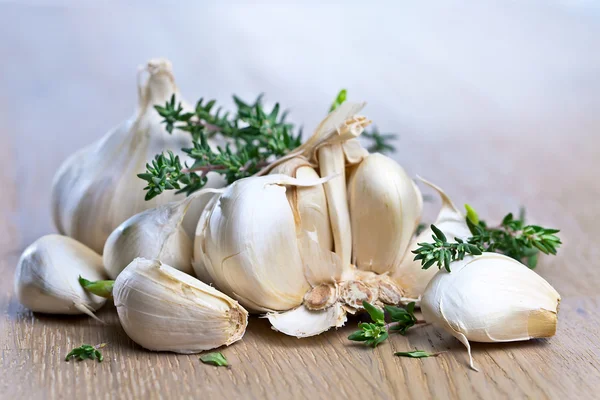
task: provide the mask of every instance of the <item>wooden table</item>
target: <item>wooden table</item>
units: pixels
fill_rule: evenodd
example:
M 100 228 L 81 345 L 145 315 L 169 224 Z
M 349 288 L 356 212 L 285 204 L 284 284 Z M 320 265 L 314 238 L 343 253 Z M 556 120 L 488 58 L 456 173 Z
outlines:
M 218 16 L 231 11 L 142 8 L 115 7 L 101 12 L 83 7 L 33 7 L 10 5 L 0 7 L 5 40 L 0 45 L 2 57 L 0 83 L 0 397 L 4 399 L 163 398 L 311 398 L 413 398 L 544 398 L 569 399 L 597 397 L 600 384 L 600 178 L 598 51 L 599 29 L 577 11 L 561 14 L 556 7 L 506 7 L 487 5 L 473 8 L 467 16 L 419 7 L 389 13 L 374 31 L 395 36 L 399 58 L 384 52 L 377 53 L 383 62 L 360 61 L 348 65 L 311 62 L 325 55 L 307 46 L 301 50 L 306 56 L 280 57 L 275 65 L 265 56 L 246 69 L 248 53 L 228 52 L 234 59 L 225 64 L 245 67 L 221 71 L 218 46 L 206 46 L 203 52 L 190 52 L 199 42 L 181 42 L 184 32 L 195 32 L 197 37 L 224 37 L 226 47 L 238 42 L 251 47 L 247 32 L 259 32 L 265 55 L 277 51 L 280 26 L 290 24 L 290 33 L 302 30 L 293 12 L 256 7 L 238 10 L 239 22 L 267 20 L 239 30 L 223 28 Z M 560 228 L 564 244 L 557 257 L 544 257 L 536 270 L 562 294 L 557 335 L 551 339 L 509 344 L 473 344 L 473 356 L 481 372 L 469 370 L 466 351 L 457 340 L 431 326 L 411 330 L 406 336 L 395 335 L 374 351 L 346 340 L 358 321 L 352 318 L 345 327 L 311 338 L 298 340 L 272 331 L 265 319 L 252 317 L 244 339 L 223 351 L 233 367 L 226 369 L 202 365 L 196 356 L 147 352 L 129 340 L 120 326 L 113 306 L 99 312 L 106 326 L 86 317 L 56 317 L 33 314 L 21 306 L 13 296 L 13 272 L 20 252 L 37 237 L 53 231 L 49 216 L 50 179 L 61 161 L 74 150 L 94 140 L 125 116 L 134 100 L 133 73 L 136 65 L 157 54 L 171 55 L 185 94 L 204 93 L 222 100 L 245 79 L 244 96 L 262 90 L 296 110 L 308 129 L 316 123 L 336 89 L 345 84 L 372 103 L 367 113 L 384 129 L 401 132 L 396 158 L 413 176 L 417 173 L 443 186 L 458 204 L 468 202 L 491 221 L 525 205 L 531 222 Z M 316 15 L 298 6 L 311 17 L 319 35 L 333 38 L 343 21 L 363 16 L 363 8 L 349 8 L 345 20 L 334 9 L 322 8 Z M 74 346 L 107 342 L 104 362 L 64 362 L 64 356 Z M 439 357 L 419 360 L 394 357 L 392 352 L 416 349 L 446 352 Z M 461 50 L 469 56 L 462 69 L 453 58 L 445 58 L 431 44 L 440 38 L 446 51 Z M 510 66 L 485 61 L 486 54 L 511 59 Z M 425 220 L 430 222 L 439 202 L 427 203 Z M 403 43 L 404 25 L 418 32 Z M 369 85 L 362 85 L 363 68 L 371 68 Z M 163 17 L 178 22 L 172 29 L 163 29 Z M 497 21 L 481 30 L 476 20 Z M 431 22 L 448 29 L 439 37 Z M 480 53 L 479 39 L 486 42 L 489 53 Z M 101 16 L 121 16 L 107 25 Z M 358 34 L 340 54 L 349 54 Z M 205 15 L 200 24 L 186 15 Z M 490 67 L 494 71 L 488 80 L 481 77 Z M 430 21 L 432 25 L 419 31 L 422 21 Z

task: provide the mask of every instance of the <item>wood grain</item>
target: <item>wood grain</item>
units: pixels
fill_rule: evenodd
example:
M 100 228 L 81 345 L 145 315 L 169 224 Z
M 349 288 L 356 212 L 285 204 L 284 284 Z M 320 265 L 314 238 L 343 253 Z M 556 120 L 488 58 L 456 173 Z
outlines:
M 560 399 L 595 398 L 600 384 L 600 227 L 599 133 L 600 127 L 600 58 L 595 50 L 600 44 L 600 27 L 593 15 L 556 5 L 500 6 L 485 1 L 466 12 L 417 5 L 384 13 L 351 6 L 341 12 L 331 7 L 278 9 L 265 6 L 182 10 L 153 6 L 97 8 L 65 5 L 44 6 L 0 4 L 0 31 L 5 38 L 0 44 L 0 277 L 0 399 L 89 399 L 232 398 L 265 399 L 309 398 L 454 399 Z M 536 270 L 562 294 L 556 337 L 515 344 L 473 344 L 473 355 L 480 372 L 468 369 L 466 352 L 458 341 L 431 326 L 411 330 L 407 337 L 395 336 L 374 351 L 346 340 L 358 320 L 314 338 L 298 340 L 272 331 L 267 321 L 253 316 L 243 340 L 223 350 L 233 368 L 223 369 L 200 364 L 198 357 L 145 351 L 126 337 L 111 305 L 99 312 L 106 326 L 86 317 L 54 317 L 30 313 L 16 301 L 11 285 L 19 253 L 40 235 L 51 232 L 49 200 L 50 180 L 59 164 L 76 149 L 96 139 L 126 116 L 134 102 L 133 71 L 136 65 L 158 53 L 172 57 L 184 93 L 201 93 L 223 100 L 233 91 L 248 96 L 263 90 L 292 108 L 309 129 L 320 117 L 332 93 L 347 84 L 353 95 L 373 102 L 366 112 L 383 128 L 401 133 L 395 158 L 413 175 L 418 174 L 443 186 L 459 205 L 467 201 L 492 221 L 524 204 L 531 221 L 560 228 L 564 244 L 556 258 L 543 258 Z M 339 49 L 322 48 L 294 33 L 304 31 L 305 20 L 312 20 L 318 37 L 335 37 L 347 20 L 377 21 L 375 29 L 352 33 Z M 74 346 L 107 342 L 104 362 L 64 362 L 64 356 Z M 392 352 L 416 349 L 445 352 L 440 357 L 420 360 L 394 357 Z M 359 43 L 383 61 L 345 61 Z M 220 37 L 220 46 L 241 48 L 224 59 L 216 44 L 198 44 L 198 37 Z M 430 221 L 440 202 L 426 204 L 425 221 Z M 224 16 L 235 16 L 235 28 L 226 25 Z M 395 42 L 375 46 L 383 36 Z M 163 21 L 178 21 L 167 29 Z

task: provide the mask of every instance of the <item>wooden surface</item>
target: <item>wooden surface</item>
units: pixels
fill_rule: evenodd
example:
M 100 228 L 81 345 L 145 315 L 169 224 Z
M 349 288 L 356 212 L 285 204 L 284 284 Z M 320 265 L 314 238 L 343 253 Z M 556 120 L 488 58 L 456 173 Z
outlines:
M 572 6 L 532 2 L 519 8 L 484 2 L 468 11 L 415 6 L 379 13 L 352 6 L 343 12 L 329 8 L 216 8 L 189 11 L 146 6 L 95 9 L 64 5 L 0 4 L 0 27 L 3 40 L 0 45 L 0 297 L 0 399 L 169 398 L 363 398 L 404 399 L 487 398 L 597 398 L 600 385 L 600 202 L 600 139 L 600 80 L 598 15 Z M 265 319 L 252 318 L 244 339 L 223 351 L 233 367 L 221 369 L 201 364 L 197 357 L 145 351 L 127 338 L 111 306 L 98 313 L 107 326 L 85 317 L 56 317 L 33 314 L 16 302 L 11 285 L 19 253 L 36 238 L 52 231 L 48 198 L 52 174 L 68 154 L 99 137 L 128 114 L 134 101 L 133 72 L 138 64 L 158 54 L 172 57 L 183 92 L 193 99 L 203 94 L 224 101 L 231 92 L 251 95 L 263 90 L 295 111 L 293 118 L 312 128 L 337 88 L 348 85 L 354 97 L 372 102 L 366 112 L 383 129 L 401 133 L 395 158 L 412 174 L 419 174 L 443 186 L 459 205 L 467 201 L 491 221 L 526 205 L 531 221 L 560 228 L 564 244 L 556 258 L 543 258 L 536 270 L 562 294 L 557 335 L 553 338 L 513 344 L 473 344 L 474 358 L 480 372 L 468 369 L 466 352 L 458 341 L 431 326 L 411 330 L 406 337 L 395 335 L 375 350 L 351 343 L 345 338 L 358 322 L 350 319 L 346 327 L 311 339 L 295 339 L 272 331 Z M 331 48 L 309 45 L 297 34 L 309 17 L 320 37 L 332 37 L 343 25 L 342 21 L 364 19 L 366 12 L 384 20 L 341 44 L 349 51 L 364 36 L 361 46 L 379 43 L 378 31 L 396 40 L 392 51 L 369 47 L 380 62 L 344 65 L 330 55 Z M 64 362 L 64 356 L 74 346 L 107 342 L 104 362 Z M 392 352 L 416 349 L 447 352 L 437 358 L 418 360 L 394 357 Z M 219 56 L 219 46 L 240 46 L 231 63 Z M 198 43 L 195 39 L 213 33 L 219 45 Z M 223 26 L 223 14 L 237 17 L 235 28 Z M 437 203 L 427 203 L 426 220 L 436 213 Z M 291 29 L 282 38 L 275 34 L 287 23 Z M 255 48 L 255 59 L 243 49 Z M 246 20 L 264 22 L 246 26 Z M 178 22 L 165 27 L 164 20 Z

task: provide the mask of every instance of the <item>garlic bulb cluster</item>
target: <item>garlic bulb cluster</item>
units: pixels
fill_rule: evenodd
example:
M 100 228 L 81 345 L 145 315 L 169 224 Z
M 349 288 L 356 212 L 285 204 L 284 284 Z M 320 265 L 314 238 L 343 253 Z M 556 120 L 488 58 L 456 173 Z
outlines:
M 392 278 L 398 285 L 404 289 L 404 296 L 408 298 L 418 300 L 422 295 L 429 282 L 437 272 L 438 268 L 431 268 L 423 270 L 420 261 L 414 261 L 414 255 L 411 251 L 419 248 L 418 243 L 430 242 L 433 233 L 430 227 L 426 227 L 419 235 L 412 239 L 409 249 L 405 252 L 401 262 L 393 271 Z M 457 208 L 452 201 L 442 189 L 434 184 L 420 177 L 421 182 L 434 189 L 438 194 L 442 201 L 441 208 L 434 224 L 439 229 L 444 233 L 449 240 L 453 240 L 456 238 L 465 239 L 471 236 L 465 217 Z
M 469 341 L 482 342 L 509 342 L 554 336 L 556 331 L 558 307 L 561 297 L 550 284 L 526 266 L 511 258 L 497 253 L 484 253 L 480 256 L 469 256 L 460 261 L 452 263 L 452 272 L 448 273 L 444 270 L 438 271 L 425 290 L 421 302 L 421 310 L 426 321 L 444 329 L 464 344 L 468 351 L 471 367 L 474 368 Z
M 213 283 L 225 293 L 237 299 L 245 307 L 255 312 L 265 312 L 274 329 L 299 337 L 315 335 L 344 323 L 348 312 L 353 313 L 362 308 L 363 301 L 396 304 L 403 299 L 403 290 L 388 276 L 400 263 L 420 218 L 422 203 L 421 195 L 414 183 L 395 162 L 379 154 L 368 154 L 355 139 L 370 122 L 366 118 L 354 115 L 362 108 L 362 104 L 344 103 L 321 123 L 311 138 L 296 150 L 274 163 L 257 176 L 236 181 L 228 187 L 205 208 L 198 225 L 194 245 L 194 270 L 200 279 Z M 387 224 L 379 239 L 370 237 L 383 227 L 377 224 Z
M 101 280 L 106 278 L 102 265 L 102 257 L 82 244 L 68 237 L 54 234 L 42 237 L 29 246 L 23 253 L 17 265 L 15 276 L 15 292 L 18 299 L 24 306 L 36 312 L 55 314 L 86 314 L 95 318 L 93 313 L 105 303 L 106 299 L 91 294 L 84 290 L 77 280 L 80 275 L 88 277 L 94 280 Z
M 156 154 L 169 150 L 184 158 L 181 148 L 190 147 L 191 139 L 187 132 L 176 130 L 169 134 L 161 123 L 162 118 L 152 106 L 165 103 L 174 94 L 181 100 L 171 69 L 171 63 L 165 59 L 150 60 L 142 73 L 148 74 L 147 81 L 139 83 L 139 102 L 137 110 L 130 119 L 120 124 L 95 143 L 78 151 L 66 160 L 55 175 L 52 191 L 52 208 L 55 225 L 60 233 L 74 238 L 101 254 L 106 240 L 112 231 L 126 219 L 140 212 L 185 196 L 167 192 L 146 202 L 142 195 L 145 182 L 136 176 L 144 171 L 146 163 L 152 160 Z M 188 232 L 191 237 L 204 204 L 194 204 L 196 210 L 189 213 L 191 221 L 184 224 L 192 229 Z M 225 186 L 219 175 L 210 173 L 209 178 L 209 187 Z
M 137 258 L 123 270 L 114 283 L 113 296 L 121 324 L 130 338 L 146 349 L 157 351 L 169 351 L 186 354 L 195 353 L 225 345 L 229 345 L 241 339 L 247 326 L 248 314 L 237 302 L 213 288 L 190 276 L 157 260 Z

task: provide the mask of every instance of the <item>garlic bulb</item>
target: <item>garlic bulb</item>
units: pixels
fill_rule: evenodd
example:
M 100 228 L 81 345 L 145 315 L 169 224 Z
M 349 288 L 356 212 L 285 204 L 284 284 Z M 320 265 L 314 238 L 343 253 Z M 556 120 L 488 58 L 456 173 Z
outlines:
M 406 253 L 409 244 L 420 219 L 422 208 L 422 197 L 420 191 L 398 163 L 382 154 L 371 154 L 352 170 L 348 183 L 348 194 L 352 231 L 352 242 L 353 262 L 358 269 L 372 271 L 381 274 L 391 271 L 398 265 Z
M 80 275 L 96 280 L 106 279 L 103 269 L 101 256 L 82 244 L 68 237 L 53 234 L 42 237 L 29 246 L 23 253 L 17 265 L 15 276 L 15 290 L 18 300 L 26 307 L 36 312 L 55 314 L 86 314 L 95 318 L 93 313 L 105 303 L 105 299 L 91 294 L 84 290 L 77 280 Z
M 558 307 L 561 297 L 550 284 L 523 264 L 509 257 L 496 253 L 484 253 L 480 256 L 470 256 L 451 264 L 452 273 L 441 270 L 431 280 L 424 293 L 421 302 L 421 308 L 425 320 L 446 330 L 465 345 L 469 353 L 470 365 L 474 368 L 469 341 L 484 342 L 507 342 L 554 336 L 556 330 Z
M 130 338 L 144 348 L 157 351 L 169 351 L 186 354 L 194 353 L 234 343 L 243 337 L 247 324 L 248 313 L 235 301 L 213 288 L 190 276 L 157 260 L 137 258 L 128 265 L 115 281 L 113 292 L 114 301 L 122 326 Z
M 139 84 L 139 106 L 133 117 L 114 128 L 98 141 L 74 154 L 65 161 L 55 175 L 52 192 L 52 207 L 55 224 L 60 233 L 72 237 L 100 253 L 108 236 L 120 224 L 128 218 L 140 212 L 184 197 L 169 191 L 149 201 L 144 201 L 143 190 L 145 182 L 136 176 L 145 171 L 145 165 L 157 154 L 170 149 L 176 154 L 185 157 L 180 148 L 190 147 L 192 137 L 187 133 L 175 129 L 171 135 L 165 130 L 161 122 L 162 118 L 152 106 L 158 104 L 163 105 L 174 94 L 181 99 L 171 71 L 171 63 L 163 59 L 149 61 L 144 71 L 149 75 L 147 81 Z M 223 182 L 218 175 L 211 173 L 208 187 L 223 186 Z M 195 221 L 185 225 L 196 225 L 199 212 L 195 212 Z M 193 228 L 189 234 L 193 237 Z
M 218 189 L 204 189 L 180 201 L 166 204 L 141 212 L 126 220 L 113 231 L 105 243 L 103 255 L 104 267 L 111 279 L 115 279 L 119 274 L 130 262 L 139 257 L 151 259 L 157 259 L 177 269 L 189 274 L 193 274 L 192 265 L 193 242 L 186 232 L 183 226 L 184 217 L 194 202 L 203 200 L 203 195 L 218 192 Z
M 417 237 L 413 239 L 400 264 L 393 270 L 392 277 L 396 284 L 403 288 L 405 297 L 413 299 L 418 299 L 423 293 L 426 287 L 429 282 L 437 272 L 437 268 L 430 268 L 423 271 L 421 261 L 414 261 L 414 255 L 411 251 L 419 248 L 418 243 L 430 242 L 433 233 L 430 227 L 426 227 Z M 448 237 L 448 240 L 453 240 L 457 237 L 464 240 L 471 236 L 465 217 L 456 207 L 452 201 L 441 188 L 430 182 L 420 178 L 421 181 L 435 190 L 442 200 L 442 205 L 434 224 L 438 228 Z

